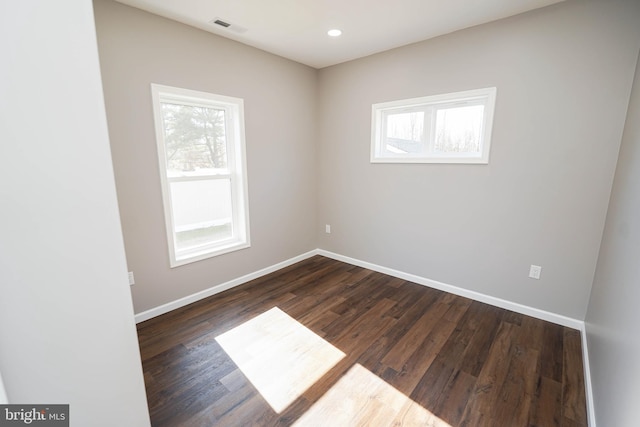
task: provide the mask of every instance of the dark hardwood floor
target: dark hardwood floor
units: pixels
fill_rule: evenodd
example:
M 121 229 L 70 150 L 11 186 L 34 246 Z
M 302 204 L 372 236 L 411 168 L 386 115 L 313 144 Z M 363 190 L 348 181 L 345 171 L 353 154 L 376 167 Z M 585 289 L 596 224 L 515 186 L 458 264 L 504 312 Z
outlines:
M 425 425 L 437 427 L 516 426 L 587 426 L 580 332 L 330 259 L 317 256 L 240 286 L 137 325 L 150 412 L 153 426 L 219 426 L 276 425 L 343 426 Z

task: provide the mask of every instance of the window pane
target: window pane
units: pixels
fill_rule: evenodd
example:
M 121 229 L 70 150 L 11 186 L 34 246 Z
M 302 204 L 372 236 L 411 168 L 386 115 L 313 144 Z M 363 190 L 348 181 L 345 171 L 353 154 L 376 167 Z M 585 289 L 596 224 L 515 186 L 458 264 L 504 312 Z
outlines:
M 169 243 L 169 261 L 171 268 L 250 247 L 246 185 L 243 99 L 168 86 L 151 84 L 157 144 L 167 237 Z
M 233 234 L 232 223 L 231 184 L 229 179 L 216 179 L 181 182 L 170 182 L 176 251 L 181 251 L 231 238 Z
M 378 103 L 372 105 L 372 125 L 370 158 L 372 163 L 439 163 L 488 164 L 490 151 L 493 116 L 497 89 L 494 87 L 485 88 Z
M 390 113 L 386 117 L 386 136 L 385 140 L 386 144 L 385 149 L 392 153 L 399 153 L 403 154 L 425 152 L 425 145 L 423 141 L 424 125 L 424 112 L 420 111 L 418 112 Z
M 167 164 L 167 176 L 202 175 L 212 174 L 216 169 L 227 169 L 227 152 L 225 130 L 225 110 L 198 106 L 182 105 L 170 103 L 161 103 Z
M 484 108 L 483 104 L 453 108 L 439 109 L 436 114 L 436 130 L 434 148 L 434 152 L 447 153 L 476 153 L 480 152 L 480 146 L 482 131 Z

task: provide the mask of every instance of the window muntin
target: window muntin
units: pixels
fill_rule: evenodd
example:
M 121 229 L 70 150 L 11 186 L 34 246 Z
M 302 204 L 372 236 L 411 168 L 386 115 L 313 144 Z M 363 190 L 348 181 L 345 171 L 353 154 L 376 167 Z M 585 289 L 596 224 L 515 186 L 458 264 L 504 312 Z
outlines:
M 249 246 L 248 214 L 244 144 L 243 103 L 242 99 L 152 84 L 152 91 L 159 163 L 171 267 L 218 255 Z
M 496 91 L 495 87 L 462 92 L 374 104 L 372 108 L 372 131 L 371 162 L 389 163 L 396 162 L 419 163 L 488 163 Z

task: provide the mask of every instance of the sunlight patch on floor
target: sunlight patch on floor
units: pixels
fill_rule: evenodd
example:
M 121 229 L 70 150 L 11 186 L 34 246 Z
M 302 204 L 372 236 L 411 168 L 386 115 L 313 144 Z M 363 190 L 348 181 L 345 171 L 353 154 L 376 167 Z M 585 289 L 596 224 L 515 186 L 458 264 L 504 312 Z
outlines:
M 328 421 L 332 427 L 346 426 L 410 426 L 451 427 L 450 425 L 407 397 L 402 393 L 359 364 L 356 364 L 326 393 L 301 417 L 292 425 L 297 426 L 311 426 L 326 425 Z
M 218 336 L 216 340 L 276 413 L 280 413 L 342 359 L 346 355 L 275 306 L 274 307 L 237 327 Z

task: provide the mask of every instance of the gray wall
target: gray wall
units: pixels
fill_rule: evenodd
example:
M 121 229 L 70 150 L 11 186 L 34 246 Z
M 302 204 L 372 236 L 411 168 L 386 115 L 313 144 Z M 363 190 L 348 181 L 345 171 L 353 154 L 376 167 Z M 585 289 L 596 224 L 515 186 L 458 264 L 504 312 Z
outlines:
M 576 319 L 584 319 L 595 268 L 640 40 L 640 14 L 637 1 L 568 1 L 549 7 L 321 70 L 319 74 L 319 205 L 317 227 L 319 248 Z M 371 103 L 492 86 L 498 87 L 490 165 L 398 165 L 369 163 Z M 541 281 L 528 278 L 529 264 L 543 266 Z M 324 234 L 324 224 L 332 224 L 332 234 Z
M 282 261 L 318 247 L 341 254 L 576 319 L 584 319 L 595 268 L 640 40 L 639 3 L 632 1 L 571 1 L 318 71 L 217 36 L 107 0 L 96 0 L 96 25 L 115 173 L 129 270 L 134 271 L 137 283 L 132 288 L 136 312 L 147 310 Z M 252 248 L 173 269 L 169 269 L 149 89 L 151 82 L 245 98 L 250 211 Z M 498 87 L 490 165 L 411 165 L 369 164 L 371 103 L 489 86 Z M 538 282 L 527 277 L 530 264 L 543 265 L 542 278 Z M 332 234 L 324 234 L 324 224 L 332 224 Z
M 136 312 L 140 312 L 259 270 L 316 248 L 316 182 L 315 145 L 317 72 L 313 69 L 264 52 L 115 2 L 99 0 L 95 2 L 99 49 L 113 159 L 128 265 L 135 275 L 136 283 L 132 288 Z M 251 236 L 252 248 L 174 268 L 169 269 L 150 92 L 150 83 L 156 83 L 244 98 Z
M 640 393 L 640 341 L 639 337 L 640 313 L 637 306 L 640 299 L 640 84 L 640 67 L 639 63 L 634 83 L 607 218 L 590 301 L 585 322 L 587 333 L 593 392 L 599 426 L 638 426 L 638 397 Z
M 71 426 L 149 426 L 149 420 L 117 205 L 100 77 L 92 5 L 89 0 L 33 0 L 28 2 L 0 2 L 0 131 L 2 138 L 0 145 L 0 206 L 0 369 L 10 403 L 39 404 L 70 404 Z

